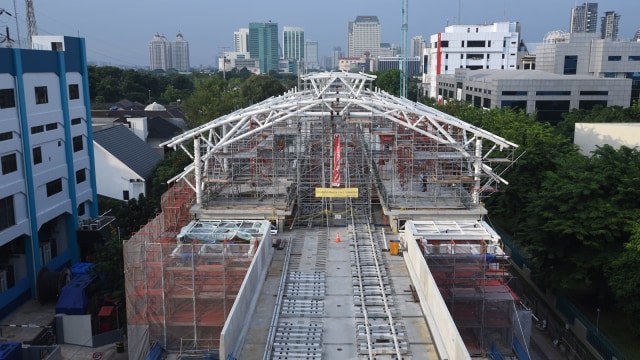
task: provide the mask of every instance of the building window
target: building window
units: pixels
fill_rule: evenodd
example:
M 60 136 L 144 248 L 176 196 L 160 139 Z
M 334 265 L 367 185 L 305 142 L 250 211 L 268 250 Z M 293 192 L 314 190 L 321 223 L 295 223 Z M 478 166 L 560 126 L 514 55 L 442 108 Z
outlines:
M 40 126 L 35 126 L 31 127 L 31 134 L 35 134 L 39 133 L 44 132 L 44 126 L 42 125 L 38 125 Z
M 82 119 L 80 118 L 74 118 L 72 119 L 71 120 L 71 125 L 80 125 L 82 121 Z
M 489 41 L 491 40 L 487 41 L 487 47 L 491 47 L 491 41 Z
M 616 78 L 616 73 L 614 72 L 605 72 L 604 74 L 603 72 L 603 77 L 606 78 Z
M 71 100 L 78 99 L 80 98 L 79 85 L 77 84 L 70 84 L 68 87 L 69 95 L 69 99 Z
M 628 61 L 640 61 L 640 56 L 629 56 L 628 59 Z
M 529 92 L 525 91 L 502 91 L 502 96 L 527 96 Z
M 591 110 L 595 107 L 598 106 L 603 108 L 607 107 L 608 102 L 606 101 L 608 100 L 580 100 L 579 103 L 579 109 L 584 110 Z
M 34 165 L 37 164 L 42 163 L 42 154 L 41 147 L 40 146 L 33 148 L 33 152 L 32 150 L 33 156 L 33 161 Z
M 57 129 L 58 125 L 57 123 L 48 123 L 50 124 L 46 124 L 45 129 L 46 127 L 46 131 L 50 131 L 55 130 Z
M 13 196 L 10 196 L 0 199 L 0 231 L 1 231 L 15 225 L 15 216 L 14 207 Z
M 486 42 L 483 40 L 469 40 L 467 43 L 467 47 L 484 47 L 486 46 Z
M 580 95 L 583 96 L 589 96 L 593 95 L 600 96 L 608 96 L 608 91 L 604 90 L 602 91 L 580 91 Z
M 2 173 L 3 175 L 17 171 L 17 157 L 15 153 L 5 155 L 1 157 L 1 161 Z
M 77 137 L 73 137 L 73 151 L 75 152 L 82 151 L 83 149 L 83 140 L 82 136 L 75 136 Z
M 11 131 L 7 132 L 0 133 L 0 141 L 2 141 L 11 140 L 13 137 L 13 132 L 9 132 Z
M 621 61 L 622 57 L 620 56 L 608 56 L 608 61 Z
M 58 179 L 47 183 L 46 186 L 47 197 L 50 197 L 58 193 L 62 192 L 62 179 Z
M 564 69 L 563 74 L 566 75 L 573 75 L 577 74 L 577 68 L 578 56 L 576 55 L 567 55 L 566 57 L 565 55 L 564 65 Z
M 536 95 L 539 96 L 567 96 L 571 95 L 571 91 L 536 91 Z
M 461 41 L 461 47 L 465 47 L 465 41 Z
M 15 102 L 14 89 L 10 88 L 11 89 L 0 89 L 0 109 L 8 108 L 12 108 L 15 107 Z
M 483 98 L 483 107 L 486 108 L 490 108 L 491 106 L 491 99 L 489 98 Z
M 129 192 L 128 190 L 124 190 L 123 193 L 123 200 L 128 201 L 129 199 Z
M 449 41 L 441 41 L 440 43 L 440 47 L 445 48 L 447 48 L 449 45 Z
M 82 203 L 78 206 L 77 210 L 78 216 L 84 216 L 86 212 L 85 208 L 85 204 L 83 203 Z
M 81 169 L 81 170 L 76 171 L 76 183 L 79 184 L 85 181 L 86 181 L 86 173 L 85 169 Z
M 35 87 L 35 94 L 36 104 L 43 104 L 48 103 L 48 94 L 47 87 L 45 86 L 37 86 L 39 87 Z

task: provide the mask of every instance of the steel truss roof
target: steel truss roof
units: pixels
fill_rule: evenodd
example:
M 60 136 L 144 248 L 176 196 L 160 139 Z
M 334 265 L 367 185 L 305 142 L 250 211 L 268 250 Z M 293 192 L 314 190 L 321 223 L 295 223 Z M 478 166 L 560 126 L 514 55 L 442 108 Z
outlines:
M 197 158 L 183 145 L 199 137 L 202 148 L 200 160 L 203 164 L 217 153 L 236 142 L 250 137 L 279 124 L 283 125 L 312 119 L 316 120 L 327 119 L 334 114 L 355 122 L 377 119 L 387 120 L 398 125 L 412 130 L 436 142 L 440 145 L 454 149 L 458 155 L 471 161 L 478 158 L 477 141 L 482 140 L 484 149 L 489 141 L 489 150 L 482 154 L 481 172 L 489 178 L 489 182 L 508 183 L 490 167 L 494 153 L 500 158 L 492 161 L 499 162 L 506 158 L 505 153 L 511 154 L 519 146 L 507 140 L 426 105 L 403 98 L 394 96 L 381 90 L 368 88 L 376 76 L 362 73 L 324 72 L 302 76 L 302 89 L 294 89 L 280 96 L 272 97 L 254 105 L 230 113 L 177 136 L 161 145 L 175 148 L 181 148 L 193 159 Z M 195 172 L 193 164 L 168 182 L 180 180 L 190 173 Z M 335 113 L 335 103 L 340 103 L 340 114 Z M 462 140 L 457 136 L 453 136 L 452 127 L 456 134 L 463 134 Z M 442 156 L 451 156 L 450 151 Z

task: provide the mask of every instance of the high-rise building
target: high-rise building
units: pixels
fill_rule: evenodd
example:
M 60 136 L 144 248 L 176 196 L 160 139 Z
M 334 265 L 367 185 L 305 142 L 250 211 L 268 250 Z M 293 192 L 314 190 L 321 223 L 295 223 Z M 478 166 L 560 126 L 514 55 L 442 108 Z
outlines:
M 380 42 L 381 26 L 377 16 L 357 16 L 355 20 L 348 23 L 348 57 L 361 57 L 367 52 L 370 58 L 377 58 L 380 54 Z
M 601 38 L 604 39 L 617 40 L 618 36 L 619 25 L 620 15 L 612 11 L 607 11 L 604 15 L 601 20 Z
M 238 31 L 234 32 L 234 52 L 239 53 L 244 53 L 248 52 L 248 47 L 249 29 L 247 28 L 240 28 Z
M 167 70 L 172 68 L 172 63 L 171 44 L 164 35 L 159 35 L 157 32 L 154 37 L 149 44 L 149 48 L 150 70 Z
M 436 98 L 436 79 L 438 75 L 454 74 L 455 69 L 462 68 L 473 70 L 488 69 L 517 70 L 518 61 L 518 52 L 520 41 L 520 24 L 516 22 L 498 22 L 498 23 L 478 25 L 454 25 L 445 27 L 445 31 L 431 36 L 430 39 L 431 45 L 428 49 L 427 63 L 424 67 L 426 71 L 423 75 L 423 83 L 428 84 L 429 92 L 428 96 Z
M 283 46 L 282 51 L 283 49 L 282 59 L 289 59 L 299 61 L 303 60 L 305 57 L 305 48 L 304 27 L 299 27 L 283 26 L 283 40 L 282 42 Z
M 343 56 L 342 52 L 342 48 L 339 46 L 334 46 L 332 52 L 332 57 L 331 55 L 332 60 L 331 65 L 331 70 L 335 70 L 339 68 L 339 59 Z
M 597 29 L 598 11 L 598 3 L 593 3 L 585 2 L 584 4 L 572 8 L 571 15 L 571 25 L 570 32 L 574 33 L 577 32 L 584 32 L 595 33 Z
M 55 272 L 80 261 L 82 252 L 78 232 L 82 220 L 98 217 L 95 169 L 93 149 L 91 111 L 84 39 L 60 36 L 32 36 L 32 51 L 15 48 L 0 48 L 0 59 L 11 59 L 15 61 L 2 61 L 0 68 L 0 163 L 0 289 L 0 319 L 35 295 L 46 296 L 46 292 L 35 291 L 43 272 Z M 64 277 L 55 277 L 55 281 Z
M 306 69 L 319 69 L 318 43 L 317 41 L 307 40 L 305 43 L 305 65 Z
M 171 44 L 172 64 L 172 68 L 180 72 L 189 72 L 190 68 L 189 59 L 189 43 L 184 39 L 182 34 L 179 32 L 176 37 L 175 41 Z
M 269 21 L 267 22 L 252 22 L 249 26 L 249 36 L 248 49 L 252 59 L 260 59 L 260 72 L 263 74 L 267 74 L 271 71 L 278 71 L 279 55 L 278 32 L 278 24 Z
M 411 39 L 411 48 L 410 57 L 422 57 L 423 55 L 423 51 L 426 47 L 426 43 L 425 39 L 421 36 L 416 36 Z

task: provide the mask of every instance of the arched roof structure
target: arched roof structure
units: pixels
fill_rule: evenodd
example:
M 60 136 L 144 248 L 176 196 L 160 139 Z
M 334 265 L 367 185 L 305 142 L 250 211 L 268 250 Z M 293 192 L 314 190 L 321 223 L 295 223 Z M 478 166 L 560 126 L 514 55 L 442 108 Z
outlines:
M 311 178 L 323 178 L 310 187 L 331 187 L 329 179 L 336 166 L 343 172 L 347 172 L 350 158 L 347 152 L 361 152 L 365 166 L 370 167 L 378 187 L 387 187 L 379 195 L 384 201 L 392 188 L 413 193 L 430 191 L 429 184 L 447 184 L 465 191 L 463 203 L 478 205 L 483 192 L 494 191 L 499 183 L 508 184 L 501 174 L 510 166 L 516 144 L 433 108 L 370 87 L 375 76 L 362 73 L 324 72 L 301 76 L 301 87 L 223 116 L 177 136 L 161 145 L 186 151 L 195 162 L 170 181 L 191 178 L 188 183 L 199 194 L 197 202 L 202 203 L 202 196 L 207 189 L 239 179 L 239 172 L 244 172 L 252 189 L 259 187 L 260 179 L 272 186 L 277 182 L 273 175 L 289 178 L 286 188 L 295 187 L 300 191 L 302 173 L 291 169 L 306 166 Z M 342 168 L 334 162 L 335 135 L 342 135 L 337 142 L 343 144 Z M 243 166 L 232 167 L 233 159 L 244 162 Z M 199 152 L 191 152 L 189 143 L 201 148 Z M 315 159 L 321 163 L 317 172 L 312 164 Z

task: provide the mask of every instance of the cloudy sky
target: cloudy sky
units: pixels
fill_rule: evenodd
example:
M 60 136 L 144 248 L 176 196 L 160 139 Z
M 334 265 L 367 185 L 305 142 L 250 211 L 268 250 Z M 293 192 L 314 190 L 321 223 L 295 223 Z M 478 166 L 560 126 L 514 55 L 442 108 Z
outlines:
M 277 23 L 281 33 L 283 26 L 300 26 L 305 28 L 305 38 L 319 42 L 319 57 L 328 56 L 333 46 L 340 46 L 346 54 L 347 23 L 359 15 L 376 15 L 381 23 L 381 41 L 399 44 L 401 40 L 402 0 L 328 0 L 311 2 L 307 0 L 248 0 L 240 1 L 218 0 L 185 0 L 181 1 L 159 0 L 110 0 L 106 1 L 84 0 L 33 0 L 39 34 L 79 36 L 86 38 L 88 59 L 102 64 L 148 66 L 148 43 L 156 33 L 163 34 L 172 41 L 179 31 L 190 44 L 191 67 L 215 65 L 225 46 L 228 52 L 233 45 L 233 32 L 251 22 L 271 21 Z M 517 21 L 521 23 L 521 37 L 528 43 L 541 42 L 547 32 L 555 30 L 569 31 L 570 9 L 584 1 L 568 0 L 456 0 L 443 1 L 421 0 L 409 0 L 409 38 L 420 35 L 427 39 L 431 35 L 443 30 L 447 24 L 479 24 L 500 21 Z M 621 15 L 619 38 L 631 38 L 640 27 L 640 0 L 600 0 L 599 5 L 599 18 L 607 11 L 615 11 Z M 0 15 L 0 30 L 9 27 L 13 38 L 27 38 L 24 1 L 0 0 L 0 9 L 5 9 L 15 16 Z

